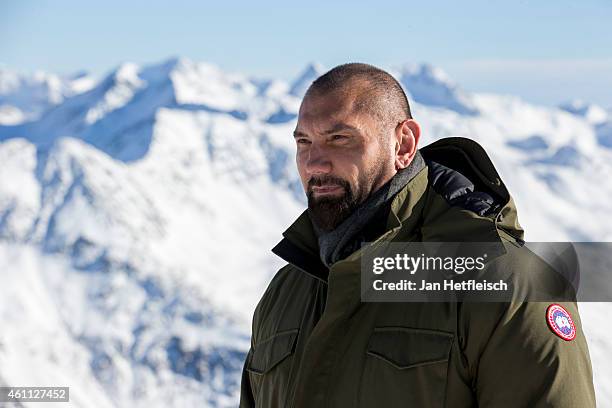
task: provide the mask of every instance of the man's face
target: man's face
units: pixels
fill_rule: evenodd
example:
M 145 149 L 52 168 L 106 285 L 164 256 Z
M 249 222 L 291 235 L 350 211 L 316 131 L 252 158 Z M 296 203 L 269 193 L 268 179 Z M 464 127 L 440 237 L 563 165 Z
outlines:
M 364 111 L 355 111 L 354 106 L 357 96 L 353 94 L 335 91 L 330 93 L 307 95 L 301 105 L 296 129 L 294 133 L 297 149 L 296 161 L 302 184 L 307 195 L 309 208 L 313 220 L 319 228 L 328 231 L 332 230 L 351 214 L 371 193 L 380 187 L 396 173 L 394 162 L 394 124 L 382 124 L 377 116 Z

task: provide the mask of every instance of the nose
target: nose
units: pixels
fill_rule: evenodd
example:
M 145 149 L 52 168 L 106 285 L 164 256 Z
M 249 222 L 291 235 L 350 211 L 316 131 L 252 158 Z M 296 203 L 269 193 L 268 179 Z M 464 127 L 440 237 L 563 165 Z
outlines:
M 313 143 L 313 144 L 309 150 L 308 155 L 306 162 L 306 170 L 310 175 L 319 174 L 327 174 L 331 172 L 332 168 L 332 164 L 329 156 L 325 150 Z

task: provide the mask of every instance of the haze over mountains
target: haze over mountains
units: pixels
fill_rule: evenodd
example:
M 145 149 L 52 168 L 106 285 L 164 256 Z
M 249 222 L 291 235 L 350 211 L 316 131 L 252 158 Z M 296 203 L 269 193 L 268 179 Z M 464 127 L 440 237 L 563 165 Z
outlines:
M 0 70 L 0 323 L 0 385 L 69 385 L 72 404 L 85 407 L 140 406 L 236 406 L 244 352 L 248 349 L 252 309 L 282 262 L 269 251 L 306 203 L 295 167 L 293 131 L 301 97 L 312 80 L 326 70 L 318 64 L 310 64 L 292 81 L 255 78 L 223 71 L 213 65 L 177 57 L 146 67 L 126 62 L 101 79 L 82 74 L 67 77 L 41 72 L 30 76 L 7 70 Z M 514 197 L 529 241 L 611 241 L 612 112 L 587 102 L 570 101 L 557 108 L 532 105 L 515 96 L 469 93 L 432 65 L 414 64 L 390 69 L 407 90 L 414 117 L 422 124 L 422 146 L 447 135 L 473 138 L 484 146 Z M 612 370 L 604 364 L 611 343 L 603 320 L 612 310 L 609 304 L 581 304 L 583 319 L 594 363 L 599 406 L 612 406 Z

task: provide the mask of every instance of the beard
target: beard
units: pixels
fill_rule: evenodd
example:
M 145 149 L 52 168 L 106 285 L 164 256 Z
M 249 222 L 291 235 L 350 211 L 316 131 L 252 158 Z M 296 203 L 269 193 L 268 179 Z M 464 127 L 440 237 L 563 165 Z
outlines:
M 353 213 L 373 192 L 374 185 L 380 185 L 385 173 L 389 171 L 386 167 L 392 161 L 388 161 L 384 154 L 379 154 L 378 159 L 370 170 L 361 174 L 355 186 L 352 186 L 350 182 L 342 178 L 332 175 L 316 176 L 312 176 L 307 184 L 307 189 L 306 193 L 308 201 L 308 209 L 310 214 L 310 218 L 317 227 L 324 232 L 329 232 L 335 229 Z M 312 189 L 313 186 L 321 186 L 323 185 L 336 185 L 342 187 L 343 194 L 339 196 L 325 196 L 316 198 Z
M 345 179 L 332 175 L 312 176 L 308 182 L 306 192 L 310 217 L 315 225 L 324 232 L 329 232 L 335 229 L 353 213 L 372 193 L 375 185 L 380 185 L 390 171 L 389 167 L 394 165 L 393 154 L 386 154 L 382 149 L 377 156 L 374 166 L 360 175 L 354 187 Z M 344 193 L 339 196 L 326 196 L 315 198 L 312 186 L 324 186 L 322 185 L 341 186 Z
M 373 187 L 381 178 L 384 173 L 383 161 L 380 161 L 371 172 L 366 173 L 362 175 L 354 187 L 346 180 L 336 176 L 331 175 L 319 176 L 314 176 L 308 181 L 307 190 L 308 207 L 311 218 L 318 228 L 324 232 L 329 232 L 333 230 L 349 217 L 370 195 Z M 312 190 L 312 186 L 321 186 L 323 185 L 336 185 L 342 187 L 343 194 L 339 196 L 325 196 L 316 198 Z
M 315 223 L 317 227 L 325 232 L 331 231 L 335 228 L 352 214 L 359 204 L 357 197 L 349 182 L 338 177 L 329 176 L 313 177 L 309 180 L 307 192 L 308 206 L 312 221 Z M 343 188 L 343 195 L 330 197 L 326 196 L 316 198 L 312 190 L 312 186 L 320 186 L 323 185 L 337 185 Z

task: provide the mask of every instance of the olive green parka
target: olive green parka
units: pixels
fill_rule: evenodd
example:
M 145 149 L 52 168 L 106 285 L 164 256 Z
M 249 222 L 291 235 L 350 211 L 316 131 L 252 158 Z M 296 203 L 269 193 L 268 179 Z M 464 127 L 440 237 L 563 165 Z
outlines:
M 253 318 L 251 345 L 243 369 L 240 408 L 404 407 L 408 408 L 475 407 L 508 408 L 526 407 L 589 408 L 595 405 L 590 359 L 576 303 L 571 301 L 561 303 L 572 315 L 577 333 L 574 340 L 567 341 L 554 334 L 546 323 L 547 302 L 509 302 L 487 303 L 465 302 L 414 303 L 404 302 L 361 302 L 360 260 L 364 247 L 328 268 L 320 261 L 318 242 L 308 215 L 305 211 L 283 234 L 284 239 L 272 250 L 289 263 L 275 275 L 257 306 Z M 377 240 L 410 241 L 462 241 L 499 242 L 521 246 L 524 232 L 519 225 L 514 203 L 493 165 L 480 145 L 466 138 L 446 138 L 420 149 L 425 160 L 433 160 L 459 172 L 474 182 L 476 189 L 487 192 L 501 204 L 496 210 L 485 216 L 458 206 L 452 206 L 441 192 L 433 188 L 427 165 L 393 198 L 385 231 Z M 501 255 L 498 260 L 509 265 L 514 261 Z

